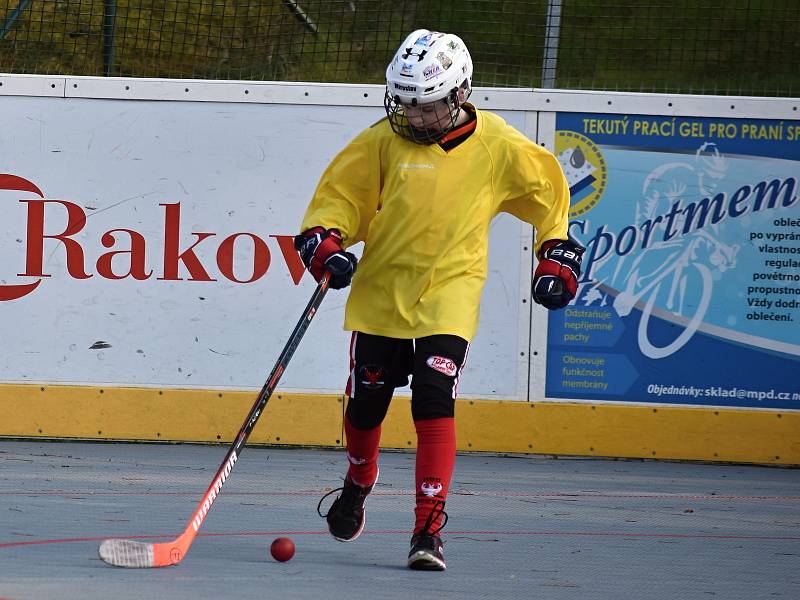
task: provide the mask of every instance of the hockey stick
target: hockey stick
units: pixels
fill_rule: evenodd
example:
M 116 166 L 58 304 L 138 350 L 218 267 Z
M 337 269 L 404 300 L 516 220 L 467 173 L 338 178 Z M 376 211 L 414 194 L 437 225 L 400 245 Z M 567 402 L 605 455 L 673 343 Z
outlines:
M 109 539 L 102 542 L 99 548 L 100 558 L 110 565 L 133 568 L 147 568 L 168 566 L 178 564 L 187 553 L 212 505 L 219 494 L 223 485 L 228 478 L 249 436 L 323 299 L 328 289 L 330 274 L 325 272 L 275 365 L 267 381 L 261 390 L 244 423 L 214 477 L 202 500 L 194 512 L 183 533 L 176 540 L 160 543 L 146 543 L 122 539 Z

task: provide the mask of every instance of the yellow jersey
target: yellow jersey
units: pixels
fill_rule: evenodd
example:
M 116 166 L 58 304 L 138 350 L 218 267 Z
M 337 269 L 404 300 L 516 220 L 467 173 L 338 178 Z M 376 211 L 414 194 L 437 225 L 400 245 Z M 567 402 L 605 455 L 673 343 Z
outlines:
M 478 118 L 474 132 L 464 141 L 447 153 L 438 144 L 420 145 L 405 140 L 393 132 L 386 118 L 362 132 L 336 156 L 323 174 L 303 220 L 301 231 L 317 226 L 341 231 L 345 247 L 364 241 L 363 254 L 354 277 L 345 312 L 345 329 L 407 340 L 437 334 L 451 334 L 470 341 L 478 328 L 480 296 L 487 276 L 490 223 L 497 214 L 504 211 L 536 227 L 536 252 L 544 240 L 567 239 L 569 188 L 557 159 L 547 150 L 534 143 L 494 114 L 472 108 Z

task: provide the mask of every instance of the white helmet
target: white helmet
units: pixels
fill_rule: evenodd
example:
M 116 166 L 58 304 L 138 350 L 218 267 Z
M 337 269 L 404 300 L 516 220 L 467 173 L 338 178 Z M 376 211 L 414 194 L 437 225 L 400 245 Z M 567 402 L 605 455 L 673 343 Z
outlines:
M 410 34 L 397 51 L 386 72 L 387 84 L 385 106 L 393 130 L 411 141 L 429 144 L 445 134 L 453 127 L 462 103 L 470 95 L 473 66 L 470 55 L 463 41 L 456 35 L 420 29 Z M 434 131 L 416 130 L 410 126 L 403 110 L 403 105 L 415 106 L 437 102 L 443 100 L 450 117 L 450 124 Z M 459 91 L 462 87 L 464 92 L 459 99 Z

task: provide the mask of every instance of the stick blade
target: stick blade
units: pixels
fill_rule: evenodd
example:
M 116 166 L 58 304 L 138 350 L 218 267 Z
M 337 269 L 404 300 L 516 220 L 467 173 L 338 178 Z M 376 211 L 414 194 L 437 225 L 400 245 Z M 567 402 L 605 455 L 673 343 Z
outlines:
M 160 566 L 155 564 L 154 555 L 154 548 L 153 544 L 144 543 L 131 540 L 117 539 L 109 539 L 102 542 L 99 548 L 99 555 L 102 560 L 107 563 L 114 566 L 130 568 L 150 568 Z

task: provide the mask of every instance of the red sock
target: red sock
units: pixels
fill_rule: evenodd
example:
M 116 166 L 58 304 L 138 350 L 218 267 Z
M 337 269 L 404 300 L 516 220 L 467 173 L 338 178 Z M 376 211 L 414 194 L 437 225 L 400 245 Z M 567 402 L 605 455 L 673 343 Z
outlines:
M 347 416 L 345 416 L 345 426 L 347 457 L 349 462 L 348 477 L 359 486 L 366 487 L 373 485 L 377 477 L 378 469 L 377 464 L 381 431 L 381 426 L 366 430 L 360 430 L 354 427 Z
M 445 501 L 450 484 L 456 456 L 455 422 L 453 418 L 438 418 L 415 421 L 417 436 L 416 475 L 416 501 L 414 534 L 424 528 L 429 517 L 437 504 Z M 429 527 L 432 531 L 439 527 L 442 518 L 440 514 L 432 519 Z

